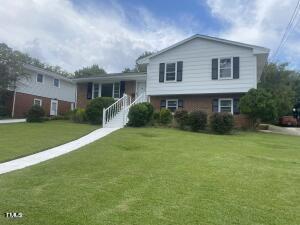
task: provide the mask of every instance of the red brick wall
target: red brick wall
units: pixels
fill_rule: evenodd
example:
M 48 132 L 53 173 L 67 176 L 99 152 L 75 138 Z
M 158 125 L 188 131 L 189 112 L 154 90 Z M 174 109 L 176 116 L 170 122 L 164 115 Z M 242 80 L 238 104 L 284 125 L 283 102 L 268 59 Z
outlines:
M 242 95 L 240 94 L 216 94 L 212 95 L 192 95 L 170 96 L 151 96 L 150 99 L 151 103 L 157 111 L 160 110 L 160 103 L 162 99 L 182 99 L 183 101 L 183 105 L 185 110 L 190 111 L 188 112 L 199 110 L 206 112 L 208 116 L 212 114 L 212 100 L 216 98 L 238 98 Z M 234 115 L 235 122 L 235 126 L 238 127 L 249 127 L 249 121 L 246 115 Z
M 23 93 L 16 93 L 15 106 L 15 110 L 14 117 L 17 118 L 24 118 L 26 114 L 33 104 L 35 98 L 40 99 L 42 99 L 42 106 L 45 111 L 46 116 L 50 116 L 50 109 L 51 99 L 49 98 L 37 96 L 32 95 Z M 58 115 L 61 115 L 67 112 L 71 109 L 71 102 L 61 101 L 63 100 L 58 100 Z

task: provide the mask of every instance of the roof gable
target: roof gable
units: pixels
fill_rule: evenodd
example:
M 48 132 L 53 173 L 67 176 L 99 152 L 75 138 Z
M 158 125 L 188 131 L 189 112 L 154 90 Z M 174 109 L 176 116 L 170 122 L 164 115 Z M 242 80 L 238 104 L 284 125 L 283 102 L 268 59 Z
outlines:
M 237 42 L 209 36 L 204 35 L 196 34 L 184 40 L 174 44 L 151 55 L 138 60 L 137 61 L 138 64 L 142 64 L 149 63 L 149 60 L 163 53 L 182 45 L 192 40 L 197 39 L 201 39 L 213 41 L 220 43 L 247 48 L 253 49 L 252 50 L 254 55 L 255 54 L 269 54 L 269 49 L 259 46 L 253 45 Z

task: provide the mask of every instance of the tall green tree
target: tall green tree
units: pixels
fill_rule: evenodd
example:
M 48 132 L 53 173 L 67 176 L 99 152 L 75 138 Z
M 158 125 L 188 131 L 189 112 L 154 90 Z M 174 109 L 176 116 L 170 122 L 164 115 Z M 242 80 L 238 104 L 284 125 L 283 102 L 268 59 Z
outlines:
M 269 63 L 264 69 L 262 74 L 261 81 L 257 87 L 262 88 L 271 94 L 276 104 L 277 111 L 277 115 L 280 117 L 291 113 L 292 108 L 295 103 L 295 98 L 296 94 L 294 86 L 294 80 L 292 77 L 295 72 L 287 68 L 288 64 L 287 63 L 281 64 Z
M 76 71 L 75 72 L 75 78 L 79 78 L 95 76 L 106 74 L 107 74 L 105 70 L 98 65 L 96 64 L 91 65 L 93 66 L 83 67 L 83 68 Z
M 23 54 L 18 51 L 14 51 L 5 44 L 1 43 L 3 44 L 0 44 L 0 91 L 8 90 L 6 88 L 11 87 L 15 86 L 16 82 L 20 79 L 26 75 L 24 71 L 23 64 L 28 61 L 27 60 L 27 55 Z
M 295 101 L 296 103 L 300 103 L 300 73 L 298 71 L 294 71 L 290 77 L 290 81 L 293 91 L 294 89 L 295 95 Z

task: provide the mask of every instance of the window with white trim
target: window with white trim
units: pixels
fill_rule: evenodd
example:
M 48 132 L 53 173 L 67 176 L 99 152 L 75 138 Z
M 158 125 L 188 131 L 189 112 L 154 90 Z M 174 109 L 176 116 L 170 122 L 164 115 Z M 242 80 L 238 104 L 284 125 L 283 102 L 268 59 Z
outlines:
M 166 63 L 166 67 L 165 78 L 166 81 L 176 81 L 176 63 Z
M 166 108 L 170 110 L 171 112 L 175 112 L 178 108 L 178 99 L 167 99 L 166 102 Z
M 53 83 L 55 87 L 60 87 L 60 80 L 55 78 L 54 77 Z
M 219 61 L 219 79 L 228 79 L 232 78 L 232 58 L 220 58 Z
M 34 100 L 33 104 L 36 105 L 42 106 L 42 100 L 40 99 L 34 99 Z
M 99 84 L 95 84 L 97 83 L 93 84 L 93 98 L 95 98 L 99 97 Z
M 233 113 L 233 100 L 231 99 L 219 99 L 219 105 L 218 103 L 219 108 L 218 111 L 220 112 L 224 112 Z
M 43 83 L 43 78 L 45 77 L 41 74 L 37 74 L 37 76 L 36 81 L 40 83 Z
M 115 98 L 119 98 L 120 96 L 120 83 L 118 82 L 116 83 L 114 83 L 114 90 L 113 97 Z

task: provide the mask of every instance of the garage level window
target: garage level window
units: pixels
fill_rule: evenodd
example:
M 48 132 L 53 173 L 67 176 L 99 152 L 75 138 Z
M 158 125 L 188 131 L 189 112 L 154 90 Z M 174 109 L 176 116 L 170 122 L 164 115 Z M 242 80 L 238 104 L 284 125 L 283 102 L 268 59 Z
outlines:
M 232 62 L 231 58 L 220 58 L 219 61 L 219 69 L 220 67 L 219 74 L 219 79 L 231 79 L 232 77 Z
M 167 63 L 166 66 L 166 79 L 164 80 L 169 81 L 175 81 L 176 79 L 176 63 Z
M 41 74 L 37 74 L 37 82 L 42 83 L 43 83 L 43 75 Z
M 219 99 L 219 107 L 218 111 L 220 112 L 224 112 L 233 113 L 233 100 L 231 99 Z
M 35 105 L 42 106 L 42 100 L 40 99 L 34 99 L 33 105 L 34 104 Z
M 178 106 L 178 100 L 176 99 L 170 99 L 166 100 L 166 108 L 170 110 L 171 112 L 175 112 L 177 110 Z
M 60 87 L 60 80 L 58 79 L 54 79 L 53 83 L 54 81 L 54 86 L 56 87 Z

